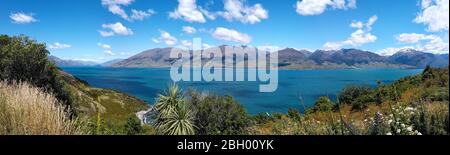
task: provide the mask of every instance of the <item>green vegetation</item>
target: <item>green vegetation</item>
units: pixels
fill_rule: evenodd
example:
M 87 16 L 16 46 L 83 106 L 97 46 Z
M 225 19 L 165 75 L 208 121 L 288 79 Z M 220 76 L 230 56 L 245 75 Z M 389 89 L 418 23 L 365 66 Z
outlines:
M 249 117 L 244 108 L 244 107 L 235 100 L 230 96 L 226 96 L 206 95 L 202 95 L 194 91 L 190 91 L 189 95 L 190 97 L 188 101 L 193 107 L 196 112 L 195 119 L 195 123 L 197 127 L 197 134 L 204 135 L 237 135 L 245 133 L 247 127 L 250 121 Z
M 196 127 L 193 122 L 194 120 L 194 114 L 189 105 L 184 99 L 181 95 L 182 95 L 178 86 L 174 84 L 169 87 L 169 91 L 164 94 L 160 94 L 157 100 L 155 107 L 159 114 L 158 114 L 155 125 L 157 130 L 159 134 L 170 135 L 191 135 L 195 134 L 195 129 Z
M 156 120 L 155 127 L 159 134 L 170 135 L 191 135 L 195 134 L 202 135 L 234 135 L 243 134 L 248 127 L 249 117 L 243 107 L 236 101 L 232 97 L 228 96 L 223 97 L 214 95 L 204 95 L 192 90 L 185 94 L 181 91 L 177 85 L 171 85 L 166 93 L 158 97 L 155 107 L 158 112 L 158 116 Z
M 334 104 L 328 97 L 324 96 L 321 97 L 319 97 L 319 99 L 315 102 L 314 106 L 306 111 L 306 113 L 324 112 L 332 111 Z
M 327 97 L 322 97 L 317 100 L 315 106 L 307 110 L 305 115 L 298 116 L 294 110 L 290 110 L 286 115 L 275 114 L 266 116 L 260 115 L 254 116 L 257 120 L 255 125 L 251 128 L 250 134 L 271 134 L 290 135 L 294 134 L 303 135 L 447 135 L 450 133 L 449 128 L 449 106 L 448 95 L 449 85 L 448 68 L 438 69 L 427 67 L 422 74 L 403 78 L 391 84 L 381 84 L 376 88 L 371 88 L 363 86 L 351 86 L 343 90 L 338 96 L 338 103 L 334 104 L 334 108 L 330 108 L 331 101 Z
M 33 87 L 26 83 L 14 83 L 8 84 L 4 82 L 0 81 L 0 135 L 62 135 L 85 134 L 81 128 L 82 121 L 78 120 L 70 119 L 65 107 L 61 105 L 57 99 L 51 94 L 46 93 L 37 88 Z
M 137 132 L 131 132 L 130 122 L 129 118 L 137 119 L 135 113 L 139 111 L 148 109 L 149 107 L 145 102 L 125 94 L 116 91 L 91 87 L 85 82 L 80 80 L 73 76 L 63 72 L 47 59 L 49 53 L 46 49 L 45 44 L 38 43 L 25 36 L 10 37 L 5 35 L 0 35 L 0 81 L 11 87 L 16 87 L 15 84 L 26 83 L 30 85 L 30 89 L 38 89 L 46 94 L 53 94 L 58 102 L 47 104 L 58 104 L 54 106 L 63 106 L 70 120 L 70 121 L 81 120 L 85 120 L 83 124 L 79 124 L 82 129 L 84 134 L 134 134 Z M 152 133 L 151 127 L 143 126 L 143 130 L 134 130 L 144 133 Z M 68 134 L 55 132 L 49 133 L 40 133 L 34 132 L 28 134 Z M 0 100 L 12 104 L 6 97 L 1 95 Z M 37 115 L 28 117 L 37 118 L 44 117 L 36 114 Z M 21 104 L 26 107 L 29 104 Z M 35 100 L 42 99 L 37 97 Z M 20 100 L 26 103 L 28 101 Z M 1 110 L 6 111 L 3 107 Z M 49 129 L 41 129 L 44 131 Z M 31 98 L 30 101 L 35 101 Z
M 391 84 L 384 84 L 380 82 L 376 88 L 364 86 L 350 86 L 338 94 L 337 101 L 333 101 L 327 97 L 319 97 L 313 106 L 305 110 L 305 114 L 301 114 L 297 109 L 290 108 L 287 113 L 262 113 L 251 117 L 240 104 L 230 96 L 219 96 L 212 94 L 205 94 L 192 90 L 184 92 L 175 84 L 171 85 L 166 92 L 158 96 L 155 107 L 156 113 L 155 123 L 151 125 L 142 125 L 140 120 L 136 117 L 136 112 L 151 108 L 146 103 L 134 97 L 112 90 L 93 88 L 85 82 L 62 71 L 53 64 L 47 60 L 48 52 L 43 45 L 24 36 L 12 37 L 0 35 L 0 134 L 53 135 L 77 134 L 114 135 L 147 135 L 151 134 L 172 135 L 269 135 L 273 134 L 280 135 L 449 135 L 449 67 L 439 69 L 427 67 L 422 74 L 403 78 Z

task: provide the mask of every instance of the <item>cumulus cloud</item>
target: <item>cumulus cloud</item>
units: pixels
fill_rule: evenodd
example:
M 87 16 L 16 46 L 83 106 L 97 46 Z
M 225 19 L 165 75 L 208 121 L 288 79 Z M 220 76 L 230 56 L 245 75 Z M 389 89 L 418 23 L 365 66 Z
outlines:
M 155 14 L 155 11 L 151 9 L 150 9 L 146 11 L 144 11 L 132 9 L 131 12 L 132 10 L 131 20 L 135 20 L 140 21 L 144 20 L 144 19 L 149 17 Z
M 189 26 L 183 26 L 182 29 L 183 32 L 187 34 L 194 34 L 198 31 L 193 27 Z
M 113 52 L 112 51 L 112 47 L 110 45 L 101 43 L 97 43 L 98 46 L 104 50 L 104 53 L 110 56 L 114 56 L 117 54 Z
M 432 32 L 448 31 L 449 29 L 449 0 L 422 0 L 421 5 L 421 11 L 414 20 L 414 22 L 424 24 L 428 26 L 427 31 Z
M 66 44 L 57 42 L 54 43 L 48 46 L 50 49 L 62 49 L 71 48 L 71 45 Z
M 124 19 L 128 19 L 129 18 L 127 14 L 123 9 L 122 6 L 127 6 L 134 2 L 134 0 L 102 0 L 101 2 L 103 6 L 107 7 L 110 12 L 114 14 L 118 15 L 122 18 Z
M 412 33 L 403 33 L 395 36 L 396 40 L 400 43 L 405 44 L 405 46 L 398 48 L 388 48 L 380 50 L 377 52 L 383 55 L 392 55 L 400 51 L 407 51 L 411 49 L 419 51 L 437 54 L 446 53 L 448 53 L 449 49 L 449 45 L 448 41 L 444 41 L 441 37 L 435 35 L 431 35 Z
M 208 10 L 197 5 L 196 0 L 178 0 L 178 5 L 177 9 L 169 13 L 169 17 L 175 19 L 181 19 L 185 21 L 192 22 L 205 23 L 207 19 L 211 20 L 215 20 L 219 15 L 229 21 L 238 21 L 247 24 L 254 24 L 260 22 L 264 19 L 268 19 L 268 12 L 262 5 L 258 3 L 252 6 L 247 5 L 245 0 L 224 0 L 224 10 L 215 12 Z
M 179 47 L 180 45 L 182 48 L 191 49 L 193 48 L 193 44 L 192 41 L 186 40 L 181 40 L 180 43 Z M 207 49 L 212 47 L 214 46 L 204 43 L 202 43 L 202 49 Z
M 20 24 L 26 24 L 36 22 L 38 21 L 33 17 L 33 14 L 29 13 L 31 14 L 21 13 L 10 13 L 12 14 L 8 17 L 10 17 L 13 23 Z
M 400 51 L 407 51 L 411 49 L 415 49 L 414 48 L 413 46 L 403 46 L 405 47 L 395 48 L 388 48 L 377 51 L 377 53 L 383 56 L 390 56 L 395 54 Z
M 328 42 L 323 45 L 324 49 L 329 50 L 334 50 L 342 48 L 344 46 L 351 46 L 358 47 L 368 43 L 375 42 L 377 39 L 377 37 L 371 33 L 372 27 L 372 26 L 378 19 L 379 18 L 375 15 L 371 17 L 370 17 L 366 24 L 359 21 L 355 21 L 350 24 L 350 27 L 355 28 L 357 28 L 357 30 L 351 34 L 351 36 L 347 39 L 343 41 L 333 42 Z
M 169 17 L 175 19 L 180 19 L 190 22 L 206 23 L 206 20 L 203 14 L 199 8 L 196 3 L 196 0 L 178 0 L 179 3 L 177 9 L 172 12 L 169 13 Z
M 152 41 L 156 43 L 160 43 L 162 42 L 169 46 L 174 46 L 176 43 L 177 45 L 178 39 L 174 37 L 169 33 L 165 31 L 161 30 L 160 31 L 160 37 L 158 38 L 153 38 Z
M 404 34 L 397 35 L 396 38 L 400 43 L 413 44 L 410 46 L 414 46 L 413 50 L 414 49 L 421 51 L 433 53 L 441 53 L 448 52 L 449 50 L 449 45 L 448 40 L 446 43 L 441 37 L 434 35 L 429 35 L 413 33 L 402 33 Z
M 251 41 L 251 37 L 248 35 L 237 31 L 232 29 L 222 28 L 224 27 L 217 27 L 212 34 L 213 38 L 220 40 L 227 41 L 235 42 L 245 44 L 249 44 Z
M 268 17 L 268 11 L 260 4 L 259 3 L 252 6 L 249 6 L 245 4 L 245 0 L 225 0 L 224 5 L 224 10 L 225 11 L 217 13 L 229 21 L 235 21 L 233 20 L 239 21 L 243 23 L 254 24 L 260 22 L 262 21 L 260 20 L 267 19 Z
M 337 9 L 344 9 L 342 10 L 352 9 L 356 8 L 356 0 L 298 0 L 296 4 L 296 10 L 298 14 L 305 16 L 317 15 L 321 14 L 327 10 L 328 8 Z
M 103 28 L 108 30 L 100 30 L 99 32 L 101 36 L 106 37 L 117 35 L 121 35 L 125 36 L 128 35 L 132 35 L 133 33 L 133 31 L 129 28 L 125 27 L 122 23 L 119 22 L 112 24 L 103 24 L 102 27 Z
M 142 20 L 155 14 L 155 11 L 150 9 L 146 11 L 144 11 L 133 9 L 131 11 L 132 13 L 130 17 L 123 8 L 133 3 L 135 1 L 133 0 L 102 0 L 101 2 L 104 7 L 107 7 L 110 12 L 116 15 L 118 15 L 122 18 L 129 21 Z

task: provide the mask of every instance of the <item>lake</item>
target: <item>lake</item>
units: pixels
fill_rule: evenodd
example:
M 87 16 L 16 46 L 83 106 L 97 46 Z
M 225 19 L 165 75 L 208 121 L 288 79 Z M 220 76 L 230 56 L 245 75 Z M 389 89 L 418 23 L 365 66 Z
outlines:
M 260 83 L 256 82 L 180 82 L 179 84 L 184 91 L 191 87 L 199 91 L 213 93 L 220 95 L 231 95 L 243 105 L 249 113 L 254 114 L 261 112 L 286 112 L 288 108 L 293 107 L 303 111 L 303 106 L 299 103 L 299 98 L 302 97 L 306 106 L 311 106 L 318 97 L 323 96 L 328 96 L 332 99 L 335 99 L 337 94 L 345 87 L 351 85 L 367 85 L 375 87 L 378 80 L 384 83 L 391 83 L 405 76 L 414 75 L 421 73 L 422 69 L 344 69 L 340 70 L 280 70 L 279 75 L 278 90 L 272 93 L 259 93 L 259 87 Z M 85 67 L 65 67 L 63 70 L 87 82 L 94 87 L 113 89 L 135 96 L 145 101 L 150 104 L 154 104 L 154 101 L 157 94 L 163 92 L 171 82 L 170 73 L 170 69 L 150 68 L 141 69 L 119 68 Z

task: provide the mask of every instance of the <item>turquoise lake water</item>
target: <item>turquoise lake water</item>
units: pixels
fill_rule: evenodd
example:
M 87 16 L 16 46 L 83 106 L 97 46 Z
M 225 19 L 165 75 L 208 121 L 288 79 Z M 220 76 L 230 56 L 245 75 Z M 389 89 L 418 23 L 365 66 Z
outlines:
M 280 70 L 278 87 L 277 91 L 270 93 L 259 93 L 259 87 L 260 83 L 256 82 L 182 82 L 178 84 L 185 90 L 192 87 L 200 91 L 213 93 L 221 95 L 230 95 L 234 97 L 246 108 L 249 113 L 254 114 L 261 112 L 286 112 L 290 106 L 303 111 L 303 107 L 298 100 L 300 96 L 304 99 L 305 106 L 311 106 L 318 97 L 323 96 L 328 96 L 332 99 L 335 99 L 337 94 L 345 87 L 349 85 L 368 85 L 374 87 L 376 86 L 376 81 L 381 81 L 384 83 L 390 83 L 403 77 L 418 74 L 423 70 L 415 69 L 345 69 L 341 70 Z M 170 69 L 146 69 L 112 68 L 88 67 L 67 68 L 63 68 L 63 70 L 87 82 L 94 87 L 114 89 L 137 97 L 145 101 L 150 104 L 154 104 L 154 100 L 157 94 L 165 90 L 171 82 L 170 73 Z

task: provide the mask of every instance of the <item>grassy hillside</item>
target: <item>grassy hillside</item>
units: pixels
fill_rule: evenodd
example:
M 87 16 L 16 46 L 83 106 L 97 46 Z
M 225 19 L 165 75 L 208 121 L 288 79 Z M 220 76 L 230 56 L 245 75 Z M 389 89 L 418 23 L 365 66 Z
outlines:
M 33 89 L 37 88 L 44 93 L 53 94 L 60 104 L 67 109 L 68 117 L 73 120 L 84 120 L 85 133 L 92 134 L 136 134 L 136 132 L 128 130 L 128 128 L 134 130 L 137 125 L 140 132 L 140 122 L 135 114 L 137 111 L 145 110 L 149 108 L 148 104 L 136 98 L 116 91 L 91 87 L 86 83 L 60 70 L 53 63 L 48 60 L 48 52 L 45 45 L 39 43 L 24 36 L 12 37 L 0 35 L 0 79 L 4 84 L 14 88 L 14 83 L 26 83 L 32 86 Z M 8 102 L 4 95 L 0 96 L 4 102 Z M 45 117 L 35 113 L 36 117 Z
M 59 70 L 59 74 L 65 84 L 65 89 L 70 95 L 73 101 L 73 111 L 80 117 L 86 117 L 90 119 L 90 122 L 96 123 L 91 127 L 96 129 L 100 126 L 101 130 L 99 134 L 125 134 L 122 128 L 130 119 L 136 120 L 136 112 L 149 109 L 149 105 L 143 101 L 129 95 L 119 92 L 113 90 L 97 88 L 92 87 L 85 82 L 78 79 L 69 74 Z M 91 131 L 95 133 L 99 131 Z
M 422 74 L 403 78 L 392 84 L 386 85 L 380 83 L 378 87 L 373 89 L 362 87 L 350 87 L 344 90 L 338 97 L 338 103 L 334 103 L 326 97 L 318 100 L 315 105 L 305 115 L 301 115 L 298 111 L 291 109 L 287 114 L 277 113 L 269 115 L 263 114 L 254 117 L 255 125 L 251 127 L 249 134 L 260 134 L 265 135 L 269 134 L 284 135 L 290 135 L 294 134 L 303 135 L 449 135 L 449 85 L 448 68 L 442 69 L 437 69 L 427 68 Z

